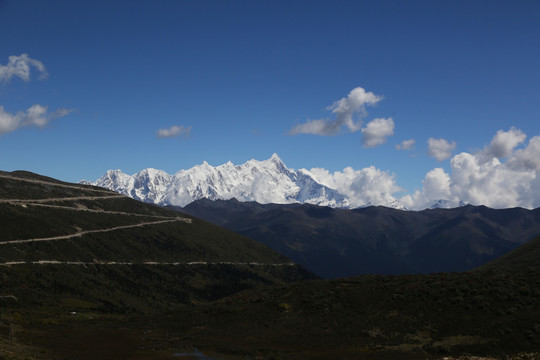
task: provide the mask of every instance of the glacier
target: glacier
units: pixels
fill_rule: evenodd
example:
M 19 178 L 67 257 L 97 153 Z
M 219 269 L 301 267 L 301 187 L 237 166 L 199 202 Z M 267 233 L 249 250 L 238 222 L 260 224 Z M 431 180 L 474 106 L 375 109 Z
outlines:
M 240 201 L 255 201 L 261 203 L 274 203 L 281 204 L 302 203 L 339 208 L 354 208 L 368 206 L 373 204 L 360 204 L 352 202 L 349 198 L 335 189 L 318 182 L 313 174 L 305 169 L 296 170 L 287 168 L 277 154 L 273 154 L 269 159 L 262 161 L 252 159 L 241 165 L 234 165 L 231 161 L 215 167 L 205 162 L 186 170 L 181 170 L 172 175 L 164 171 L 151 168 L 142 170 L 132 175 L 126 174 L 120 170 L 109 170 L 100 178 L 94 182 L 80 181 L 84 183 L 102 187 L 123 194 L 140 201 L 161 205 L 185 206 L 193 201 L 204 198 L 212 200 L 226 200 L 234 198 Z M 387 204 L 375 204 L 405 210 L 402 204 L 395 200 Z

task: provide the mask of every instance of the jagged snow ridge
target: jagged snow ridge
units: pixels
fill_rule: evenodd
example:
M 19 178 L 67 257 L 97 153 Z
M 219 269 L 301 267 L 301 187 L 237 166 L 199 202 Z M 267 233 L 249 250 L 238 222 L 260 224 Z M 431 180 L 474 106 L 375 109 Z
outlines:
M 296 171 L 286 167 L 277 154 L 273 154 L 270 159 L 262 161 L 250 160 L 240 165 L 235 165 L 230 162 L 214 167 L 205 162 L 190 169 L 177 171 L 174 175 L 170 175 L 163 171 L 149 168 L 140 171 L 133 175 L 128 175 L 119 170 L 110 170 L 93 184 L 115 191 L 141 201 L 163 205 L 184 206 L 198 199 L 207 198 L 212 200 L 236 198 L 240 201 L 256 201 L 260 203 L 308 203 L 316 205 L 344 208 L 354 208 L 370 204 L 355 204 L 337 190 L 329 187 L 318 182 L 310 172 L 304 169 Z M 401 209 L 405 209 L 399 202 L 394 201 L 387 204 L 377 204 Z

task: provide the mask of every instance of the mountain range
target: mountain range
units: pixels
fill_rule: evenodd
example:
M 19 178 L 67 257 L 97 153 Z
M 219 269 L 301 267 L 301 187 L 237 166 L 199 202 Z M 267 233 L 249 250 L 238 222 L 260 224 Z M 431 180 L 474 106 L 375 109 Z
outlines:
M 354 209 L 339 209 L 308 204 L 261 204 L 254 202 L 240 202 L 234 199 L 213 201 L 201 199 L 177 210 L 242 234 L 258 241 L 285 255 L 309 270 L 324 278 L 335 278 L 374 273 L 382 274 L 425 273 L 466 271 L 505 254 L 540 234 L 540 209 L 530 210 L 521 208 L 499 209 L 469 205 L 448 209 L 437 208 L 420 211 L 406 211 L 379 206 L 372 206 Z
M 94 182 L 83 180 L 79 183 L 103 187 L 144 202 L 162 205 L 184 206 L 196 200 L 204 198 L 212 200 L 226 200 L 234 198 L 240 201 L 254 201 L 265 204 L 270 203 L 288 204 L 293 203 L 305 203 L 336 208 L 354 208 L 372 205 L 382 205 L 393 208 L 404 209 L 403 205 L 396 200 L 390 200 L 383 204 L 373 204 L 357 203 L 337 190 L 323 184 L 309 171 L 305 169 L 294 170 L 287 168 L 277 154 L 273 154 L 269 159 L 262 161 L 250 160 L 241 165 L 235 165 L 230 162 L 214 167 L 205 162 L 186 170 L 181 170 L 172 175 L 160 170 L 150 168 L 142 170 L 133 175 L 128 175 L 119 170 L 109 170 L 100 178 Z

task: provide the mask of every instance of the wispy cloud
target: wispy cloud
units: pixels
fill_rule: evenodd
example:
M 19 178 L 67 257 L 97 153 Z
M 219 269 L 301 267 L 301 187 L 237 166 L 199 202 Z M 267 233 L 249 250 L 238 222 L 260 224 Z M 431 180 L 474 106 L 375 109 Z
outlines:
M 182 125 L 176 126 L 178 125 L 174 125 L 169 128 L 165 129 L 159 129 L 156 133 L 158 138 L 169 138 L 182 136 L 183 137 L 189 137 L 191 133 L 191 126 L 187 127 L 185 127 Z
M 364 148 L 371 148 L 377 146 L 386 142 L 386 138 L 393 135 L 394 127 L 394 123 L 392 118 L 377 118 L 367 123 L 365 127 L 361 129 L 362 135 L 361 141 Z
M 20 111 L 15 114 L 11 114 L 5 111 L 3 106 L 0 105 L 0 135 L 11 132 L 23 127 L 32 126 L 42 128 L 54 119 L 68 115 L 73 110 L 62 108 L 57 110 L 49 114 L 46 106 L 36 104 L 28 108 L 25 112 Z
M 361 87 L 357 87 L 350 92 L 348 96 L 337 101 L 326 109 L 331 110 L 336 116 L 334 120 L 328 119 L 324 119 L 310 120 L 304 123 L 294 126 L 289 132 L 290 135 L 305 134 L 328 136 L 337 134 L 345 126 L 351 133 L 360 130 L 362 123 L 361 118 L 365 117 L 366 113 L 365 107 L 368 105 L 374 105 L 384 98 L 371 92 L 367 92 Z M 355 121 L 352 116 L 358 114 L 359 120 Z
M 412 150 L 414 149 L 415 141 L 414 139 L 408 139 L 410 140 L 405 140 L 395 146 L 396 149 L 399 150 Z
M 30 81 L 31 75 L 31 69 L 33 68 L 37 69 L 40 73 L 39 79 L 45 79 L 48 75 L 46 68 L 42 62 L 31 58 L 25 53 L 18 56 L 14 55 L 10 56 L 7 65 L 0 65 L 0 83 L 5 82 L 9 80 L 13 77 L 18 77 L 26 82 Z
M 441 139 L 429 138 L 428 141 L 428 152 L 429 156 L 434 157 L 437 161 L 442 161 L 451 157 L 453 151 L 456 147 L 456 143 L 453 141 L 451 142 L 445 139 L 439 138 Z

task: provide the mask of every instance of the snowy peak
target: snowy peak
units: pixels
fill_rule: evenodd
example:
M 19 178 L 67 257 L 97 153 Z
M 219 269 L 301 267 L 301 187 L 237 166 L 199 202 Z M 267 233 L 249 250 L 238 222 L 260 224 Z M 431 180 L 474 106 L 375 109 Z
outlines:
M 184 206 L 196 200 L 204 198 L 212 200 L 226 200 L 235 198 L 241 201 L 255 201 L 261 203 L 309 203 L 315 205 L 345 208 L 351 208 L 361 206 L 366 204 L 352 204 L 349 198 L 338 191 L 318 182 L 310 172 L 304 169 L 296 171 L 288 168 L 275 152 L 269 159 L 261 161 L 253 159 L 241 165 L 234 165 L 231 161 L 215 167 L 205 162 L 186 170 L 179 170 L 173 176 L 163 171 L 150 168 L 142 170 L 133 175 L 128 175 L 119 170 L 110 170 L 104 175 L 92 184 L 118 192 L 144 202 L 165 205 Z
M 278 155 L 275 152 L 271 157 L 270 159 L 266 160 L 266 162 L 270 162 L 275 165 L 276 168 L 279 169 L 287 169 L 285 165 Z
M 128 195 L 122 191 L 128 187 L 131 180 L 131 176 L 124 173 L 120 170 L 108 170 L 101 178 L 97 180 L 94 184 L 114 191 L 122 193 Z
M 462 201 L 453 200 L 441 199 L 437 199 L 439 200 L 435 200 L 429 204 L 428 208 L 431 209 L 437 209 L 439 208 L 443 209 L 461 207 L 468 205 Z

